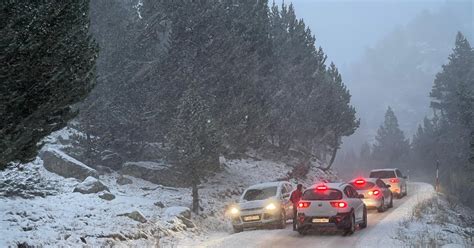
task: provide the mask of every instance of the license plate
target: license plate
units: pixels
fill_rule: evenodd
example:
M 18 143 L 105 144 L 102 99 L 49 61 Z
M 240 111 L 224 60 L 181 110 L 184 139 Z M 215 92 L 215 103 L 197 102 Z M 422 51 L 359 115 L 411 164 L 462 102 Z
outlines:
M 329 223 L 329 219 L 327 218 L 313 218 L 312 221 L 314 223 Z
M 258 215 L 253 215 L 251 216 L 246 216 L 243 218 L 245 222 L 246 221 L 255 221 L 260 220 L 260 216 Z

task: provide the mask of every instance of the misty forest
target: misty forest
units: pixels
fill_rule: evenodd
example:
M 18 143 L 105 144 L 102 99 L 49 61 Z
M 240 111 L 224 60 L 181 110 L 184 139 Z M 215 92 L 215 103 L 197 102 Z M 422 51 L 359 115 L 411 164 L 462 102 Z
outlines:
M 474 171 L 474 63 L 472 2 L 441 2 L 439 10 L 422 12 L 404 26 L 385 30 L 377 43 L 364 51 L 357 61 L 338 63 L 344 56 L 343 50 L 330 54 L 342 40 L 351 47 L 351 40 L 365 40 L 349 32 L 337 42 L 320 42 L 319 24 L 331 27 L 331 19 L 310 19 L 303 6 L 313 9 L 310 16 L 326 15 L 317 6 L 332 5 L 326 1 L 304 2 L 212 0 L 196 1 L 111 0 L 15 1 L 0 2 L 0 117 L 0 247 L 116 247 L 242 247 L 242 239 L 250 239 L 245 247 L 262 247 L 261 239 L 273 241 L 291 229 L 231 233 L 229 211 L 249 185 L 277 181 L 301 183 L 306 187 L 318 182 L 337 182 L 367 175 L 370 170 L 396 168 L 402 171 L 409 184 L 407 198 L 398 200 L 396 207 L 412 204 L 408 216 L 395 208 L 384 214 L 398 236 L 390 238 L 392 246 L 433 247 L 448 244 L 473 245 Z M 369 229 L 352 234 L 359 235 L 356 247 L 371 247 L 364 239 L 377 229 L 377 223 L 369 221 Z M 312 242 L 331 241 L 325 247 L 344 247 L 336 238 L 315 235 Z M 439 231 L 426 233 L 419 225 L 433 220 Z M 471 19 L 461 19 L 460 5 Z M 271 247 L 288 247 L 285 243 L 267 243 Z M 226 232 L 214 240 L 208 237 Z

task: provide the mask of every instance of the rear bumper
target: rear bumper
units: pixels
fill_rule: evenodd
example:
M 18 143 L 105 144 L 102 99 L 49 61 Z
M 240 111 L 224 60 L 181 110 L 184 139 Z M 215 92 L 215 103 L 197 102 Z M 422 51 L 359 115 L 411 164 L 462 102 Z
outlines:
M 364 203 L 367 206 L 365 207 L 372 208 L 376 208 L 381 206 L 382 202 L 381 198 L 366 198 L 362 199 Z
M 350 217 L 351 213 L 350 212 L 348 213 L 338 213 L 337 215 L 333 216 L 306 216 L 302 213 L 298 213 L 298 219 L 297 226 L 298 230 L 306 230 L 320 228 L 331 228 L 344 229 L 350 227 Z M 329 218 L 329 222 L 327 223 L 314 223 L 313 220 L 315 218 Z

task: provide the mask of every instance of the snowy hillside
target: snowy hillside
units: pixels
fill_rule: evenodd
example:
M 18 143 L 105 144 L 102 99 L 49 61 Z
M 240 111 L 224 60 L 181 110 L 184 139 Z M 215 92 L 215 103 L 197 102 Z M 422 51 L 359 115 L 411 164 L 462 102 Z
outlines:
M 123 176 L 116 172 L 107 173 L 101 172 L 97 180 L 89 176 L 83 182 L 79 179 L 62 177 L 45 169 L 43 160 L 37 158 L 34 162 L 9 168 L 1 173 L 0 180 L 0 205 L 2 209 L 0 213 L 0 247 L 15 246 L 20 243 L 38 246 L 98 246 L 119 245 L 137 247 L 151 246 L 170 247 L 182 238 L 202 237 L 211 232 L 231 232 L 224 214 L 225 207 L 235 201 L 245 188 L 253 184 L 283 178 L 292 168 L 286 164 L 262 159 L 254 154 L 247 159 L 237 160 L 220 159 L 224 169 L 210 178 L 200 186 L 201 205 L 202 209 L 200 216 L 191 215 L 189 209 L 191 202 L 191 189 L 166 187 L 129 176 Z M 68 139 L 68 133 L 63 131 L 51 138 L 50 143 L 43 149 L 50 151 L 64 147 L 54 142 L 57 138 Z M 308 174 L 309 182 L 321 178 L 335 178 L 335 176 L 316 170 Z M 84 192 L 96 181 L 104 185 L 98 192 Z M 78 161 L 80 167 L 87 166 Z

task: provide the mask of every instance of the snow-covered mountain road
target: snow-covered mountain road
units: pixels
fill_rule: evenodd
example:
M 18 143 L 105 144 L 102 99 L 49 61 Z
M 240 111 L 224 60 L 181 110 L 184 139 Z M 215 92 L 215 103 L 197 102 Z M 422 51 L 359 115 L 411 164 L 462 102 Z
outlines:
M 399 200 L 394 200 L 394 208 L 382 213 L 378 213 L 374 210 L 369 211 L 368 219 L 369 223 L 367 229 L 357 230 L 353 235 L 344 237 L 339 232 L 330 232 L 323 234 L 312 234 L 304 236 L 300 236 L 297 232 L 292 231 L 290 223 L 285 230 L 250 230 L 235 234 L 217 233 L 210 236 L 203 242 L 198 244 L 186 243 L 178 244 L 178 247 L 223 247 L 230 248 L 235 247 L 239 248 L 248 247 L 325 247 L 396 247 L 401 245 L 400 241 L 392 238 L 397 235 L 395 232 L 398 227 L 399 222 L 410 215 L 414 206 L 419 202 L 432 196 L 434 192 L 432 185 L 424 183 L 411 183 L 409 186 L 409 195 Z

